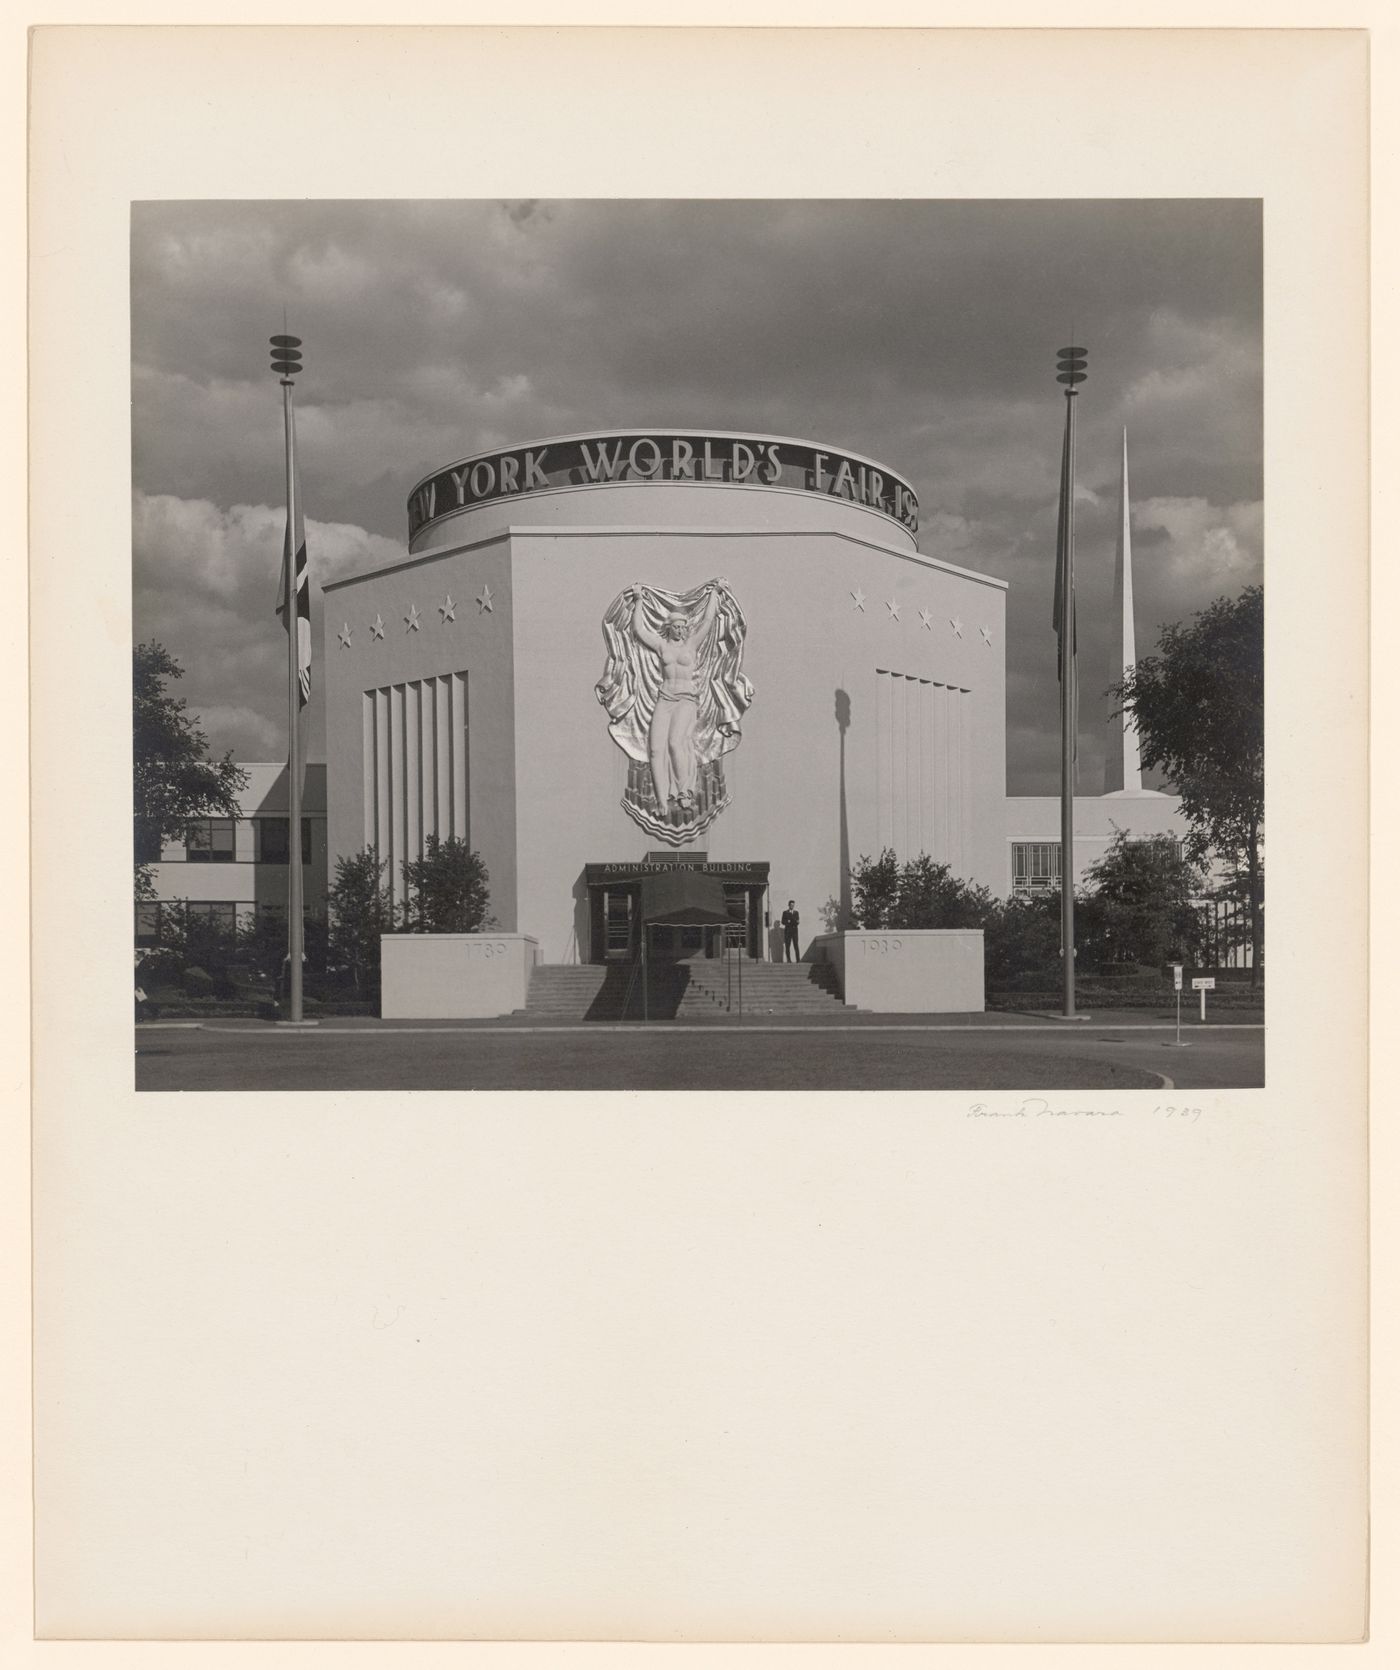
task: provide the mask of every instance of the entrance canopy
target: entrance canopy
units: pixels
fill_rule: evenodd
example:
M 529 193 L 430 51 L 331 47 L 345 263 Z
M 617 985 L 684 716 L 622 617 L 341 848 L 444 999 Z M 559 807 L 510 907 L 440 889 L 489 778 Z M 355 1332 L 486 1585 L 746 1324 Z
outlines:
M 731 920 L 727 906 L 723 883 L 718 877 L 704 874 L 692 869 L 671 868 L 643 876 L 639 888 L 638 915 L 641 923 L 688 926 L 725 925 Z
M 750 958 L 761 955 L 765 926 L 763 908 L 770 867 L 767 861 L 729 860 L 710 862 L 706 851 L 688 850 L 682 852 L 654 851 L 637 860 L 586 863 L 583 874 L 589 897 L 589 958 L 595 962 L 635 958 L 642 949 L 663 950 L 671 940 L 670 951 L 682 956 L 699 953 L 714 954 L 715 930 L 724 927 L 727 944 L 741 940 Z

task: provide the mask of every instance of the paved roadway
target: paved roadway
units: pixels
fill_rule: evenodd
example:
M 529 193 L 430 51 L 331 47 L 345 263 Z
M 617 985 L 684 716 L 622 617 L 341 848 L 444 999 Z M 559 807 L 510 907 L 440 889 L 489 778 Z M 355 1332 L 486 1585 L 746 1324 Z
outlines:
M 156 1091 L 195 1090 L 849 1090 L 1188 1089 L 1262 1086 L 1264 1079 L 1264 1029 L 1259 1025 L 1184 1027 L 1185 1047 L 1175 1048 L 1172 1028 L 1135 1021 L 1062 1023 L 980 1017 L 961 1025 L 863 1017 L 852 1024 L 773 1023 L 537 1026 L 506 1023 L 387 1023 L 332 1019 L 303 1031 L 256 1022 L 154 1023 L 136 1028 L 136 1089 Z

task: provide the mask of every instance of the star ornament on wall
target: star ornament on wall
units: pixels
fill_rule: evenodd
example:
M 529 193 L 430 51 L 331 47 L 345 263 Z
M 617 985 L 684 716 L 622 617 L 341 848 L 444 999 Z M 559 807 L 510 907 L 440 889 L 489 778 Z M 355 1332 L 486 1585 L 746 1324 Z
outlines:
M 444 624 L 450 621 L 455 622 L 455 610 L 456 606 L 449 593 L 444 602 L 438 605 L 438 609 Z
M 493 599 L 488 585 L 484 584 L 482 591 L 475 600 L 478 606 L 480 613 L 493 612 Z
M 932 631 L 932 617 L 929 610 L 927 608 L 919 610 L 919 618 L 925 630 Z
M 371 631 L 374 638 L 381 639 L 385 636 L 385 630 L 382 615 L 377 614 L 375 621 L 371 625 Z
M 863 592 L 858 588 L 850 593 L 851 598 L 857 610 L 864 612 L 866 599 Z
M 352 647 L 352 630 L 347 621 L 337 634 L 342 647 L 347 649 Z
M 949 624 L 955 637 L 962 638 L 962 623 L 960 619 L 950 618 Z
M 985 627 L 979 628 L 980 634 L 984 642 L 988 647 L 992 647 L 992 637 L 990 631 Z
M 892 618 L 897 622 L 900 617 L 900 610 L 901 606 L 896 600 L 890 600 L 885 604 Z
M 407 631 L 416 632 L 420 630 L 420 617 L 415 604 L 411 604 L 409 613 L 404 616 Z

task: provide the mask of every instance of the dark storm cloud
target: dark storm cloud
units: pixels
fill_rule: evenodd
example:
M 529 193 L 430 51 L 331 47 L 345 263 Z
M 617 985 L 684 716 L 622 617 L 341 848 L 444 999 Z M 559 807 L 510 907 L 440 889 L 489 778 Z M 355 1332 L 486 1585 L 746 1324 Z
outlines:
M 1142 633 L 1258 576 L 1261 560 L 1260 214 L 1244 202 L 518 202 L 137 204 L 133 214 L 134 473 L 138 495 L 205 503 L 219 514 L 278 502 L 281 486 L 280 399 L 265 365 L 266 338 L 283 320 L 307 341 L 308 369 L 298 396 L 306 505 L 329 524 L 401 541 L 406 491 L 429 468 L 488 446 L 573 430 L 644 424 L 743 428 L 819 438 L 885 460 L 912 480 L 923 502 L 924 550 L 1008 578 L 1010 778 L 1015 789 L 1053 767 L 1053 656 L 1049 596 L 1061 414 L 1052 356 L 1071 331 L 1090 347 L 1091 383 L 1079 405 L 1084 651 L 1094 669 L 1107 664 L 1102 615 L 1111 560 L 1121 426 L 1130 427 Z M 231 714 L 261 714 L 264 689 L 221 659 L 204 685 L 187 679 L 192 704 Z M 192 592 L 182 613 L 178 583 L 160 607 L 173 650 L 195 666 L 212 631 Z M 276 564 L 271 556 L 224 541 L 224 559 Z M 221 734 L 236 749 L 253 740 L 240 719 Z M 138 611 L 149 557 L 137 541 Z

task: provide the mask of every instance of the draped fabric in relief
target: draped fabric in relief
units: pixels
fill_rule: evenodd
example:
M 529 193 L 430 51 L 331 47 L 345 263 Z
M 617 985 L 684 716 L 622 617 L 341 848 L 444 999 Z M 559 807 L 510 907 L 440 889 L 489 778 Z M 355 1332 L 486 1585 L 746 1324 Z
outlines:
M 743 611 L 725 583 L 717 580 L 682 593 L 647 587 L 622 592 L 608 608 L 602 622 L 608 662 L 594 692 L 608 714 L 610 734 L 629 759 L 629 773 L 622 806 L 643 829 L 671 845 L 680 845 L 700 834 L 728 803 L 721 758 L 741 741 L 741 720 L 753 698 L 753 686 L 741 670 L 746 624 Z M 683 615 L 692 631 L 703 620 L 712 585 L 717 596 L 714 620 L 696 647 L 697 716 L 693 739 L 697 768 L 695 800 L 686 806 L 659 803 L 649 764 L 648 735 L 663 683 L 661 658 L 634 632 L 634 610 L 640 600 L 643 625 L 660 637 L 669 617 Z

